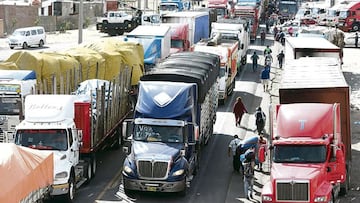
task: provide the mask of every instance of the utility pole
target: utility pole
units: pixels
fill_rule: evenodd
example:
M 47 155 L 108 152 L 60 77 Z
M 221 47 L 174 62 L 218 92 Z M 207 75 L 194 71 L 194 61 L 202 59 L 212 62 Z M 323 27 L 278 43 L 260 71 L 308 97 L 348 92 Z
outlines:
M 78 34 L 78 44 L 81 44 L 82 43 L 83 31 L 82 33 L 83 29 L 83 14 L 84 16 L 83 11 L 83 0 L 80 0 L 79 9 L 79 15 L 78 30 L 79 31 Z

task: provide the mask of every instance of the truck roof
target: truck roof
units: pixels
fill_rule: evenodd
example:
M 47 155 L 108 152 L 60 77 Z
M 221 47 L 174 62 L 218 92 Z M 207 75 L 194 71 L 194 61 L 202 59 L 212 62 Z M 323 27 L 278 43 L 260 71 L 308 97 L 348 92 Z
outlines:
M 0 80 L 31 80 L 36 79 L 36 74 L 34 70 L 0 70 Z
M 216 23 L 219 23 L 224 24 L 222 23 L 231 24 L 240 24 L 242 25 L 248 23 L 248 20 L 245 18 L 238 17 L 236 18 L 221 18 L 216 21 Z
M 227 61 L 228 57 L 228 47 L 222 46 L 207 46 L 202 44 L 198 44 L 194 46 L 194 51 L 201 52 L 203 52 L 215 54 L 219 56 L 220 58 L 221 63 L 225 63 Z
M 148 36 L 162 37 L 165 36 L 170 30 L 170 26 L 164 25 L 141 25 L 137 27 L 129 33 L 128 32 L 127 37 Z
M 75 101 L 81 101 L 88 100 L 84 97 L 73 95 L 28 95 L 25 100 L 25 120 L 29 122 L 57 122 L 71 119 L 74 119 L 74 105 Z
M 195 83 L 198 85 L 199 93 L 199 99 L 201 103 L 204 100 L 207 93 L 213 84 L 216 83 L 219 72 L 219 67 L 207 63 L 191 61 L 192 62 L 185 61 L 184 59 L 170 56 L 163 61 L 163 62 L 159 64 L 148 73 L 141 78 L 142 81 L 167 81 L 178 82 Z M 188 55 L 188 59 L 194 57 L 193 52 L 186 52 Z M 207 55 L 209 57 L 218 58 L 218 56 L 212 55 Z M 197 53 L 194 55 L 205 55 L 201 53 Z
M 341 10 L 346 10 L 351 8 L 358 4 L 360 5 L 360 2 L 358 1 L 344 1 L 336 5 L 339 5 L 338 9 Z
M 339 87 L 348 87 L 348 85 L 339 66 L 339 62 L 335 58 L 323 57 L 305 57 L 288 61 L 287 62 L 283 74 L 280 89 L 307 88 L 316 88 Z
M 310 137 L 314 139 L 323 137 L 326 135 L 330 135 L 334 133 L 334 127 L 333 129 L 334 119 L 333 121 L 334 109 L 333 104 L 317 103 L 294 103 L 292 104 L 283 104 L 279 106 L 277 117 L 277 130 L 276 135 L 280 138 L 289 138 L 296 137 L 297 139 L 301 137 L 303 138 Z M 298 121 L 307 121 L 303 123 Z M 315 114 L 311 112 L 316 112 Z M 323 139 L 320 140 L 323 141 Z
M 209 15 L 209 13 L 204 11 L 205 12 L 199 11 L 201 12 L 197 11 L 183 11 L 181 12 L 176 12 L 165 14 L 166 15 L 162 16 L 162 18 L 173 17 L 190 17 L 188 18 L 195 17 L 204 16 Z
M 308 37 L 304 38 L 300 37 L 289 37 L 287 38 L 286 39 L 286 43 L 289 43 L 291 47 L 295 48 L 304 49 L 317 49 L 319 50 L 324 49 L 331 50 L 331 49 L 340 51 L 340 48 L 333 44 L 331 42 L 324 38 L 314 37 Z

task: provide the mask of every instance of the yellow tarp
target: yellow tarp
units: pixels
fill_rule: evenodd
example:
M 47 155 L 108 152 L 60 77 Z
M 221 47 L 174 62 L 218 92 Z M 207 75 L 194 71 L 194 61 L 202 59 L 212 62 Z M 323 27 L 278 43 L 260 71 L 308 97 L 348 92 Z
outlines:
M 63 52 L 61 53 L 67 54 L 73 57 L 81 64 L 82 74 L 82 81 L 90 79 L 104 79 L 105 71 L 105 59 L 97 52 L 93 50 L 83 47 L 76 47 Z
M 113 38 L 106 38 L 108 39 L 103 39 L 96 42 L 84 45 L 84 47 L 91 49 L 101 54 L 105 58 L 106 64 L 106 68 L 105 80 L 110 80 L 117 76 L 122 68 L 126 66 L 132 68 L 132 72 L 131 85 L 137 85 L 140 79 L 144 72 L 144 51 L 142 45 L 136 43 L 130 42 L 125 42 L 119 39 Z
M 18 70 L 18 69 L 17 65 L 13 62 L 7 62 L 3 61 L 5 62 L 0 62 L 0 70 Z

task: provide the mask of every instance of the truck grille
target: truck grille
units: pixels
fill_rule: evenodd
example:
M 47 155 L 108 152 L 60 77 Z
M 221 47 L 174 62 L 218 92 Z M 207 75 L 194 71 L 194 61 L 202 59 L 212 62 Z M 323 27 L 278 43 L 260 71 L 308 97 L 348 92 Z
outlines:
M 235 10 L 235 16 L 246 17 L 253 17 L 255 15 L 254 11 L 237 10 Z
M 162 178 L 166 178 L 168 170 L 168 162 L 160 161 L 138 160 L 138 172 L 141 177 L 148 178 L 153 178 L 157 179 Z
M 280 201 L 309 201 L 309 183 L 307 182 L 302 181 L 300 182 L 296 181 L 293 181 L 289 182 L 277 182 L 276 184 L 276 188 L 277 200 Z

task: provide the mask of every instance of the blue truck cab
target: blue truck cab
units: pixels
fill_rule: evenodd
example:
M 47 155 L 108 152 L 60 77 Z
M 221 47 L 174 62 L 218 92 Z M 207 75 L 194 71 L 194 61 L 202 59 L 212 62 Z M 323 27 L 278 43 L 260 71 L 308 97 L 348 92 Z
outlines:
M 191 2 L 187 0 L 161 0 L 161 2 L 159 4 L 159 9 L 160 15 L 161 15 L 173 12 L 177 12 L 181 11 L 190 10 L 191 6 Z
M 142 77 L 139 83 L 139 91 L 138 98 L 134 113 L 134 118 L 123 123 L 123 135 L 125 139 L 131 142 L 131 147 L 123 147 L 129 153 L 124 162 L 122 174 L 125 193 L 133 191 L 176 192 L 186 195 L 186 189 L 188 184 L 199 169 L 200 152 L 203 140 L 212 133 L 217 104 L 216 94 L 220 60 L 217 55 L 210 56 L 216 61 L 215 65 L 207 65 L 204 58 L 199 57 L 199 61 L 203 60 L 205 62 L 194 62 L 191 66 L 189 63 L 179 64 L 185 60 L 170 56 L 162 62 L 157 64 L 152 70 Z M 187 59 L 194 58 L 193 52 L 182 52 L 188 54 Z M 196 53 L 200 55 L 207 55 L 204 53 Z

